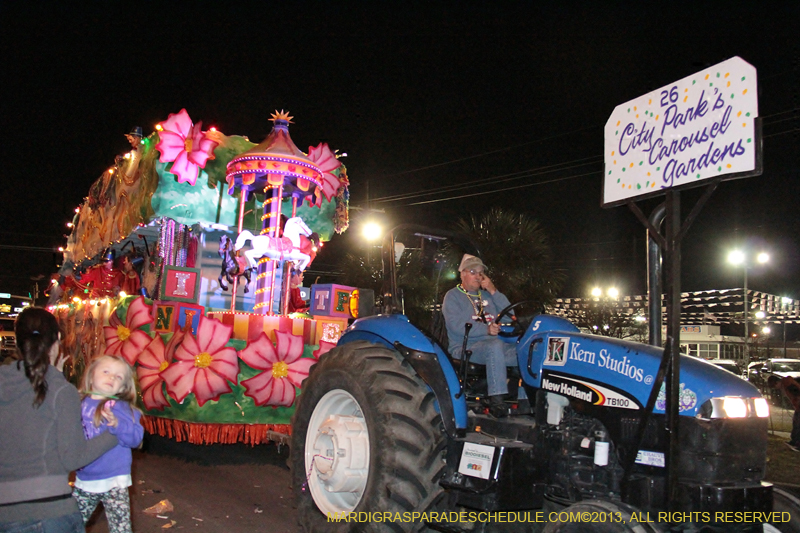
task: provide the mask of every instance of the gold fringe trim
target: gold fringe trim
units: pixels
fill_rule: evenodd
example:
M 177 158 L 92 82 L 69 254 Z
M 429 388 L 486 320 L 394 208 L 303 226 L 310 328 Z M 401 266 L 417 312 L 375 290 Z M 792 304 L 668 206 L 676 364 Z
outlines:
M 226 424 L 192 423 L 183 421 L 143 415 L 141 421 L 144 428 L 148 433 L 167 437 L 178 442 L 186 441 L 193 444 L 221 444 L 244 443 L 254 446 L 273 441 L 283 444 L 287 443 L 292 432 L 290 424 Z

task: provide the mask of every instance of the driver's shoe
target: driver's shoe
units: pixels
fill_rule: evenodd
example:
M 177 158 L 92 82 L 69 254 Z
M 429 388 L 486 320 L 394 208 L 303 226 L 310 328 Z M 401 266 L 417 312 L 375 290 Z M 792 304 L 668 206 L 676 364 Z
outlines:
M 492 417 L 497 418 L 503 418 L 508 416 L 510 411 L 508 405 L 505 401 L 506 395 L 495 395 L 488 397 L 488 407 L 489 413 Z

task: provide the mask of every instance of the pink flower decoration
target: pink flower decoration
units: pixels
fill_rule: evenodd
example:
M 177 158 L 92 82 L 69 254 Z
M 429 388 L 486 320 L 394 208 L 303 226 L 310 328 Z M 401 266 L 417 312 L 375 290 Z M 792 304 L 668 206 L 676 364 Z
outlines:
M 313 356 L 318 359 L 322 355 L 328 352 L 337 345 L 336 343 L 332 343 L 324 340 L 320 340 L 319 347 L 317 350 L 312 352 Z
M 310 367 L 318 361 L 314 358 L 302 358 L 303 350 L 303 337 L 276 331 L 277 350 L 265 333 L 239 353 L 240 359 L 253 368 L 265 371 L 240 383 L 246 388 L 245 394 L 254 399 L 256 405 L 291 406 L 294 402 L 296 395 L 295 387 L 300 387 L 303 381 L 308 375 Z
M 167 120 L 161 124 L 163 129 L 159 134 L 160 139 L 155 148 L 161 152 L 160 160 L 162 163 L 173 162 L 170 172 L 178 176 L 178 183 L 186 182 L 195 185 L 199 172 L 199 168 L 204 168 L 218 142 L 210 139 L 205 132 L 201 131 L 202 121 L 193 126 L 187 111 L 183 109 L 177 114 L 170 114 Z
M 231 392 L 230 382 L 236 382 L 238 373 L 238 363 L 237 352 L 233 347 L 224 347 L 230 339 L 233 327 L 224 325 L 217 320 L 201 316 L 196 337 L 187 332 L 182 341 L 175 351 L 175 361 L 160 373 L 166 385 L 168 394 L 178 402 L 182 402 L 190 392 L 194 393 L 199 407 L 209 400 L 217 400 L 222 394 Z
M 164 381 L 160 374 L 172 362 L 176 348 L 184 338 L 184 331 L 175 332 L 165 348 L 161 335 L 156 335 L 138 358 L 137 372 L 142 393 L 143 402 L 146 408 L 150 410 L 156 409 L 160 410 L 169 405 L 168 401 L 165 396 L 162 384 Z
M 310 147 L 309 150 L 308 158 L 320 168 L 323 172 L 322 185 L 321 189 L 328 203 L 341 185 L 340 180 L 332 173 L 342 165 L 326 143 L 322 143 L 316 147 Z M 321 197 L 317 195 L 316 204 L 318 207 L 321 203 Z
M 112 313 L 109 319 L 109 326 L 103 327 L 106 346 L 105 354 L 122 356 L 132 366 L 139 355 L 151 341 L 149 334 L 138 329 L 145 325 L 152 323 L 151 308 L 144 301 L 143 297 L 139 296 L 128 307 L 125 324 L 120 320 L 116 312 Z

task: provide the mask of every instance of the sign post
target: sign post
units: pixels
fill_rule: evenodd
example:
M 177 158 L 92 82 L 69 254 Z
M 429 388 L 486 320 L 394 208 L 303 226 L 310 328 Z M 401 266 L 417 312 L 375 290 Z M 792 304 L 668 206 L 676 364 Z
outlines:
M 645 409 L 639 421 L 635 446 L 624 457 L 623 491 L 627 491 L 627 482 L 661 387 L 664 382 L 667 402 L 666 417 L 670 437 L 666 463 L 668 474 L 667 503 L 677 501 L 677 466 L 679 462 L 680 323 L 681 242 L 693 221 L 721 181 L 760 175 L 763 167 L 760 125 L 757 102 L 757 78 L 755 68 L 737 56 L 639 97 L 616 107 L 605 125 L 604 157 L 605 161 L 602 207 L 613 207 L 626 204 L 646 227 L 649 235 L 664 252 L 667 320 L 667 339 L 662 360 Z M 635 200 L 665 195 L 665 203 L 656 210 L 666 209 L 665 230 L 663 236 L 636 204 Z M 709 186 L 685 220 L 681 223 L 680 190 L 701 186 Z M 656 312 L 660 314 L 660 306 L 650 305 L 652 323 Z

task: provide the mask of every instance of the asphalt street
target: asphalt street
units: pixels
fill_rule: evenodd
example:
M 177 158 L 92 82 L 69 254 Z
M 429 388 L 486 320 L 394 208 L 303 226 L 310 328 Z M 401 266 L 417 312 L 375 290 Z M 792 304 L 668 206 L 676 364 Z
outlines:
M 154 533 L 172 529 L 208 533 L 262 532 L 267 533 L 300 533 L 293 496 L 290 486 L 290 472 L 286 465 L 289 447 L 270 444 L 253 447 L 241 444 L 229 445 L 197 446 L 148 435 L 142 450 L 133 451 L 133 485 L 131 489 L 133 530 L 138 533 Z M 783 473 L 779 479 L 767 478 L 800 497 L 800 487 L 791 476 L 787 477 L 785 469 L 796 471 L 800 464 L 799 454 L 788 452 L 782 444 L 789 437 L 788 432 L 771 430 L 779 439 L 769 454 L 775 463 L 773 470 Z M 108 533 L 109 529 L 103 511 L 99 509 L 87 526 L 87 533 Z M 152 514 L 144 511 L 167 499 L 174 510 Z M 781 454 L 786 456 L 778 463 Z
M 142 450 L 134 451 L 131 494 L 133 530 L 138 533 L 163 532 L 171 529 L 209 533 L 259 532 L 270 533 L 299 533 L 290 485 L 290 472 L 286 465 L 289 447 L 270 444 L 253 447 L 242 445 L 224 445 L 202 446 L 174 442 L 160 437 L 147 436 Z M 87 526 L 87 533 L 108 533 L 108 526 L 104 513 L 99 509 Z M 168 499 L 174 510 L 151 515 L 143 511 Z

